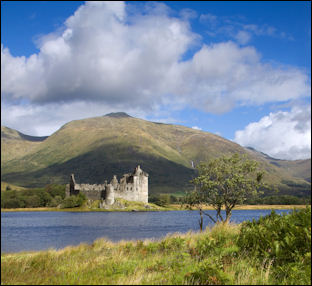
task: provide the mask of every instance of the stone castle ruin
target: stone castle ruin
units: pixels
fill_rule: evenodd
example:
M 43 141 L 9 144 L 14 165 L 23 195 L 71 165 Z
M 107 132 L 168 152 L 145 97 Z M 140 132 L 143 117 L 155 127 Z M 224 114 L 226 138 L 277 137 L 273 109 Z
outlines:
M 66 185 L 66 197 L 73 195 L 77 195 L 80 193 L 84 194 L 88 199 L 95 200 L 104 200 L 107 205 L 113 205 L 116 198 L 121 198 L 130 201 L 137 201 L 141 202 L 148 203 L 148 174 L 141 169 L 139 165 L 134 169 L 133 173 L 124 174 L 120 181 L 119 183 L 115 174 L 113 178 L 109 184 L 106 180 L 104 184 L 95 185 L 97 184 L 77 184 L 74 177 L 73 173 L 70 178 L 70 183 Z

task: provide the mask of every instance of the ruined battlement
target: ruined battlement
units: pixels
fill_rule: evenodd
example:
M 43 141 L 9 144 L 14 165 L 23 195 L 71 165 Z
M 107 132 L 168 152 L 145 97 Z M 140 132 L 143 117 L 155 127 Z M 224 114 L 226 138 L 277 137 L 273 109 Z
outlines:
M 133 201 L 137 201 L 141 202 L 148 203 L 148 174 L 141 169 L 139 164 L 132 173 L 124 174 L 119 183 L 116 174 L 109 184 L 106 180 L 104 184 L 95 185 L 97 184 L 77 184 L 74 177 L 73 173 L 70 178 L 70 183 L 66 185 L 66 197 L 73 195 L 77 195 L 82 192 L 88 199 L 97 200 L 105 200 L 106 204 L 110 205 L 114 203 L 115 198 L 122 198 L 126 200 Z

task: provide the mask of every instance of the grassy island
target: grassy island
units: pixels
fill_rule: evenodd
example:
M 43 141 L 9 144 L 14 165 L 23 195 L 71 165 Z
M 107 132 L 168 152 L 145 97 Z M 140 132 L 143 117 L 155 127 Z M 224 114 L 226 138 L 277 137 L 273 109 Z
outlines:
M 200 233 L 172 234 L 160 240 L 126 241 L 114 243 L 105 239 L 98 239 L 92 245 L 84 244 L 73 247 L 67 247 L 61 250 L 52 250 L 33 252 L 10 253 L 1 255 L 1 284 L 103 284 L 114 284 L 118 285 L 129 284 L 173 284 L 250 285 L 254 284 L 311 285 L 311 207 L 291 212 L 287 215 L 278 215 L 274 212 L 253 222 L 245 222 L 239 225 L 227 224 L 218 224 Z

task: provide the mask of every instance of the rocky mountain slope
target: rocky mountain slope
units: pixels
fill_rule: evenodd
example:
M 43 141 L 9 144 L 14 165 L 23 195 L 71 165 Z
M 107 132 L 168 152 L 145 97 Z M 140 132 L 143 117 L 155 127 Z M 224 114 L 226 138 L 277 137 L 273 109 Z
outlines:
M 21 134 L 16 131 L 5 127 L 1 129 L 2 153 L 1 158 L 2 180 L 11 183 L 27 187 L 42 186 L 51 183 L 67 183 L 71 173 L 75 174 L 78 183 L 102 183 L 106 180 L 110 180 L 114 174 L 118 176 L 131 171 L 137 164 L 141 164 L 142 169 L 150 174 L 149 180 L 151 193 L 183 192 L 192 187 L 189 182 L 195 175 L 194 167 L 201 161 L 205 161 L 222 155 L 237 152 L 248 155 L 252 159 L 258 160 L 261 166 L 267 171 L 265 178 L 269 184 L 279 186 L 283 193 L 306 195 L 310 192 L 311 170 L 311 160 L 286 161 L 273 159 L 259 152 L 241 146 L 233 142 L 216 135 L 178 125 L 156 123 L 131 117 L 124 113 L 112 113 L 105 116 L 73 121 L 66 124 L 49 137 L 38 141 L 18 137 L 9 134 Z M 18 148 L 18 152 L 11 151 Z

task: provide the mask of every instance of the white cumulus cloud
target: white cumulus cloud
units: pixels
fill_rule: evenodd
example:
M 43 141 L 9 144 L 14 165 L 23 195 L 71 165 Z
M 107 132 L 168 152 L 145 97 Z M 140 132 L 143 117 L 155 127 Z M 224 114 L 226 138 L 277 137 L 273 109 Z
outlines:
M 250 146 L 275 158 L 282 159 L 290 159 L 290 160 L 311 158 L 311 105 L 307 106 L 295 106 L 289 111 L 278 111 L 262 118 L 258 122 L 254 122 L 247 125 L 244 130 L 236 131 L 234 141 L 246 147 Z
M 203 129 L 197 126 L 193 126 L 192 129 L 198 130 L 202 130 Z
M 28 57 L 16 57 L 11 54 L 9 48 L 1 45 L 1 82 L 2 110 L 25 110 L 34 124 L 38 124 L 38 114 L 44 114 L 55 122 L 71 121 L 79 113 L 92 117 L 99 113 L 99 107 L 103 108 L 103 115 L 107 109 L 150 115 L 169 106 L 179 109 L 190 107 L 214 113 L 224 113 L 240 105 L 261 105 L 265 103 L 291 100 L 311 95 L 308 75 L 303 71 L 295 67 L 277 67 L 264 62 L 255 48 L 250 46 L 241 47 L 231 41 L 215 44 L 203 44 L 200 36 L 192 31 L 189 21 L 191 15 L 180 18 L 171 15 L 165 4 L 158 3 L 148 4 L 146 9 L 128 9 L 133 3 L 103 1 L 90 1 L 81 6 L 64 23 L 62 31 L 43 36 L 38 41 L 39 52 Z M 11 115 L 3 117 L 3 124 L 10 126 L 23 126 L 25 122 L 16 123 L 21 114 L 17 113 L 15 117 Z M 70 110 L 70 105 L 75 112 L 61 113 L 54 110 Z M 241 41 L 248 42 L 247 35 L 240 35 Z M 214 18 L 208 15 L 206 18 L 214 22 Z M 191 54 L 186 61 L 183 56 Z M 40 130 L 35 125 L 33 129 Z

